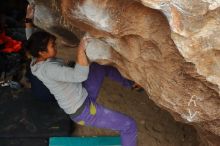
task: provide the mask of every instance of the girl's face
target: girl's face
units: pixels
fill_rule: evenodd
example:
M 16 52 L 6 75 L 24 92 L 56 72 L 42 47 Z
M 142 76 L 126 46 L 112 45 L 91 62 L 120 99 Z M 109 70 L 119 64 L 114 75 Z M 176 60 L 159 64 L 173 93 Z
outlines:
M 54 39 L 50 39 L 47 45 L 47 51 L 42 51 L 39 53 L 42 58 L 45 59 L 51 58 L 55 57 L 57 53 L 55 41 Z
M 47 46 L 47 51 L 50 58 L 51 56 L 51 58 L 56 56 L 57 53 L 55 40 L 54 39 L 50 39 Z

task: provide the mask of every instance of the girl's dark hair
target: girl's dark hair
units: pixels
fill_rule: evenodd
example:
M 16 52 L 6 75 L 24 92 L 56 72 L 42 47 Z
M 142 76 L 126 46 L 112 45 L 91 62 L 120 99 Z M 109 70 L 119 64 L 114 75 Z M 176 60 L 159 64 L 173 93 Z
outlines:
M 47 46 L 50 39 L 55 40 L 56 38 L 56 37 L 49 33 L 41 31 L 37 32 L 36 32 L 32 34 L 27 43 L 26 47 L 25 47 L 28 52 L 34 57 L 39 57 L 39 52 L 42 51 L 47 51 Z

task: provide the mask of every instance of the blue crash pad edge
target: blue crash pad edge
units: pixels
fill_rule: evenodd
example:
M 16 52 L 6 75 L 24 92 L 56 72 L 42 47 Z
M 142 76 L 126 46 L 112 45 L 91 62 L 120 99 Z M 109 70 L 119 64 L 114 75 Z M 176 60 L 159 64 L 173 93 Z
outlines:
M 121 141 L 119 136 L 99 136 L 97 137 L 51 137 L 49 140 L 49 146 L 121 146 Z

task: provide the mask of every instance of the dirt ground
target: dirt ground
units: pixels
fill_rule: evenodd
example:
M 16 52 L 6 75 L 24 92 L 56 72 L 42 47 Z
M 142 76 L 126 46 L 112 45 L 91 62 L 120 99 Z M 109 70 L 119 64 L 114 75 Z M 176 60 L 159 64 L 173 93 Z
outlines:
M 145 92 L 139 93 L 140 92 L 130 90 L 123 87 L 117 83 L 106 78 L 98 98 L 98 102 L 109 108 L 119 111 L 128 115 L 134 118 L 137 124 L 138 128 L 138 146 L 195 146 L 199 145 L 197 138 L 196 132 L 193 127 L 175 121 L 168 112 L 165 111 L 156 106 L 148 97 Z M 97 136 L 118 135 L 118 133 L 113 132 L 110 130 L 97 129 L 97 128 L 81 126 L 77 126 L 73 134 L 75 136 Z

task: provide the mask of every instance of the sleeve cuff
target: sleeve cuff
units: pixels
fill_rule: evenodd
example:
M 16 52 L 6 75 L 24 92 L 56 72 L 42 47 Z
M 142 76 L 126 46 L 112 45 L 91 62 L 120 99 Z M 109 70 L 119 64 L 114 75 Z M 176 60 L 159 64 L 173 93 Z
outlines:
M 77 69 L 80 73 L 87 74 L 89 73 L 89 65 L 87 66 L 83 66 L 77 63 L 76 62 L 75 69 Z

